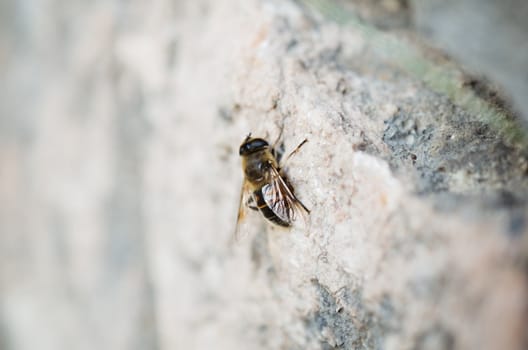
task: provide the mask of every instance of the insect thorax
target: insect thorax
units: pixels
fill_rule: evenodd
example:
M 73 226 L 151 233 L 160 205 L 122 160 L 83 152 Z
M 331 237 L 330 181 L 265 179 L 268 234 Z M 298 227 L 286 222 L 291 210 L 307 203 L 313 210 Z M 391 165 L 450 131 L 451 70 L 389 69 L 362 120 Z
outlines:
M 273 156 L 268 150 L 263 150 L 265 151 L 255 153 L 248 156 L 244 159 L 244 163 L 243 165 L 246 178 L 251 183 L 256 186 L 262 185 L 268 181 L 270 167 L 277 167 L 277 163 Z

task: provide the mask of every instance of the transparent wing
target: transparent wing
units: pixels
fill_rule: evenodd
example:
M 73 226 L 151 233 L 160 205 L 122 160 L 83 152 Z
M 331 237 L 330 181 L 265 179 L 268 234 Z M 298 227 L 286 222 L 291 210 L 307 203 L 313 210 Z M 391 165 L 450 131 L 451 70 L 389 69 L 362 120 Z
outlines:
M 277 181 L 273 181 L 268 184 L 263 186 L 261 190 L 262 192 L 263 198 L 266 204 L 273 212 L 273 213 L 283 221 L 289 224 L 294 220 L 295 215 L 292 203 L 284 192 L 283 193 L 280 186 Z
M 235 229 L 234 237 L 235 241 L 240 241 L 242 234 L 241 229 L 241 225 L 244 220 L 246 216 L 247 212 L 246 204 L 250 198 L 252 194 L 251 195 L 250 187 L 248 181 L 244 179 L 241 187 L 240 194 L 238 214 Z
M 292 223 L 296 218 L 296 212 L 302 209 L 307 213 L 310 211 L 297 199 L 292 190 L 280 174 L 276 168 L 272 167 L 270 170 L 270 182 L 262 188 L 262 192 L 264 200 L 271 210 L 282 220 L 288 223 Z

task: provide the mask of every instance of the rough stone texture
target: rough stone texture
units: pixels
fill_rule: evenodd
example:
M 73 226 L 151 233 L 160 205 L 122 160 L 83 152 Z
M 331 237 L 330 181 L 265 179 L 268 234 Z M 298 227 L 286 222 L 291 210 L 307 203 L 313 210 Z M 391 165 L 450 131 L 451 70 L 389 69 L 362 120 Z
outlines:
M 4 349 L 520 349 L 526 348 L 528 235 L 526 222 L 527 168 L 526 151 L 502 141 L 490 127 L 379 57 L 360 31 L 330 23 L 295 2 L 242 0 L 158 2 L 44 2 L 34 9 L 25 1 L 1 5 L 8 9 L 1 36 L 18 40 L 0 41 L 3 83 L 0 150 L 0 347 Z M 289 231 L 269 226 L 258 213 L 249 213 L 240 242 L 232 241 L 242 173 L 236 148 L 248 132 L 274 139 L 283 124 L 284 150 L 293 149 L 304 137 L 310 140 L 288 164 L 288 174 L 300 198 L 312 211 L 309 222 L 300 222 Z

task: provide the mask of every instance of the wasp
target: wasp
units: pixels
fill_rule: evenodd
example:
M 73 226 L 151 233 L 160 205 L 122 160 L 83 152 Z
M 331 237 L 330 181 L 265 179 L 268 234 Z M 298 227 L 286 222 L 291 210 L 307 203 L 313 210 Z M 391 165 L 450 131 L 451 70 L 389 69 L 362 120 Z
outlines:
M 237 224 L 237 232 L 240 220 L 244 217 L 246 205 L 251 209 L 260 211 L 266 219 L 275 224 L 284 227 L 290 227 L 295 219 L 297 212 L 301 210 L 307 214 L 311 211 L 295 196 L 293 188 L 279 165 L 279 156 L 275 146 L 270 146 L 268 142 L 262 138 L 253 138 L 250 133 L 239 147 L 239 154 L 242 159 L 242 166 L 244 173 L 244 179 L 241 191 Z M 285 162 L 307 142 L 305 138 L 288 156 Z

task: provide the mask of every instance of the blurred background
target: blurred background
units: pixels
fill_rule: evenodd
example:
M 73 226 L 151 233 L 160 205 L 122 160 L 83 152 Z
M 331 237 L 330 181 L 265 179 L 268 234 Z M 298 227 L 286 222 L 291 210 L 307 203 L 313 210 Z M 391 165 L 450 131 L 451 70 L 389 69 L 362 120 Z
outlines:
M 240 69 L 261 24 L 278 25 L 269 18 L 287 13 L 295 6 L 311 13 L 318 21 L 356 26 L 374 41 L 380 32 L 424 43 L 463 66 L 481 95 L 492 90 L 479 89 L 482 80 L 494 88 L 492 96 L 522 131 L 528 117 L 528 2 L 521 0 L 496 1 L 488 0 L 352 0 L 348 1 L 184 0 L 122 1 L 0 0 L 0 349 L 224 349 L 251 348 L 252 333 L 244 335 L 239 313 L 249 310 L 238 298 L 248 290 L 258 289 L 247 265 L 249 249 L 235 260 L 229 244 L 233 230 L 241 176 L 236 149 L 249 123 L 229 124 L 235 105 L 232 91 L 243 88 L 246 72 Z M 454 343 L 444 336 L 435 349 L 451 349 Z M 258 348 L 295 349 L 270 342 Z M 377 348 L 407 348 L 405 343 L 391 347 L 378 344 Z

